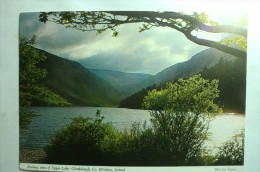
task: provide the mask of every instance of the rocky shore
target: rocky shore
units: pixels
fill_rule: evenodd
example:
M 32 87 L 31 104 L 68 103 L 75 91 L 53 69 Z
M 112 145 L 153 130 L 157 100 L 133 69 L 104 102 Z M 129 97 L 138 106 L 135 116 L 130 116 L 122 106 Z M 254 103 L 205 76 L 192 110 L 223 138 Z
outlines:
M 44 163 L 45 161 L 46 154 L 44 150 L 42 149 L 20 149 L 20 156 L 19 154 L 20 163 Z

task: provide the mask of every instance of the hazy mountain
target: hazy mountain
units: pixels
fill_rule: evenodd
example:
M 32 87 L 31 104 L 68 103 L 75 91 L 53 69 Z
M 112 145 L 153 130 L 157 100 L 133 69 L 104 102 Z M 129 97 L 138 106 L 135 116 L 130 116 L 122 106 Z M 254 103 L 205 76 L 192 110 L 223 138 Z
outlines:
M 174 81 L 179 78 L 182 77 L 188 77 L 198 73 L 207 68 L 211 68 L 213 66 L 218 62 L 221 57 L 225 57 L 225 59 L 230 59 L 236 58 L 233 56 L 225 53 L 215 49 L 211 48 L 208 49 L 202 51 L 202 52 L 195 54 L 197 55 L 192 56 L 190 60 L 184 62 L 178 63 L 167 68 L 158 73 L 145 82 L 146 87 L 147 86 L 155 84 L 158 85 L 165 82 L 170 81 Z
M 147 74 L 135 73 L 128 73 L 116 71 L 109 70 L 95 69 L 89 69 L 89 71 L 95 74 L 107 82 L 118 91 L 122 99 L 140 90 L 140 88 L 133 86 L 143 82 L 144 81 L 148 78 L 152 76 L 152 75 Z
M 50 90 L 64 98 L 74 106 L 117 106 L 119 102 L 120 98 L 118 94 L 114 88 L 108 83 L 94 74 L 77 62 L 65 59 L 52 54 L 45 51 L 42 51 L 45 55 L 48 58 L 38 66 L 46 69 L 48 73 L 46 77 L 42 82 L 43 86 L 49 88 Z

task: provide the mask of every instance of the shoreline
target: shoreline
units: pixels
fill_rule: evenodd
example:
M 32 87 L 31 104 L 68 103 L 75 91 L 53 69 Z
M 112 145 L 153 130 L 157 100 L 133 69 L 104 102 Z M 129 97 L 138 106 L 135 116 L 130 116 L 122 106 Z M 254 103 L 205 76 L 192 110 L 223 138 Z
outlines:
M 46 154 L 44 150 L 42 149 L 28 149 L 24 148 L 26 149 L 21 148 L 19 152 L 19 162 L 22 163 L 43 163 L 45 162 Z

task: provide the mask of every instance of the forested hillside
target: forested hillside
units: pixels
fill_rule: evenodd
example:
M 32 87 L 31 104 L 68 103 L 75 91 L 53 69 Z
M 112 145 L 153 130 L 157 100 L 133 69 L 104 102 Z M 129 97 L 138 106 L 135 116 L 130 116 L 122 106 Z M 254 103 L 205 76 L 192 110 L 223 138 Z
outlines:
M 214 79 L 219 79 L 219 84 L 220 96 L 217 100 L 223 108 L 225 111 L 232 112 L 238 112 L 243 113 L 245 112 L 246 92 L 246 59 L 238 58 L 235 59 L 230 61 L 229 61 L 222 59 L 220 60 L 218 64 L 213 67 L 209 69 L 207 69 L 202 72 L 201 73 L 203 77 L 211 80 Z
M 47 77 L 43 80 L 41 84 L 67 100 L 70 103 L 74 106 L 117 106 L 120 100 L 118 94 L 115 89 L 103 80 L 95 75 L 78 63 L 70 60 L 65 59 L 44 51 L 40 51 L 44 53 L 47 58 L 46 60 L 40 63 L 39 67 L 43 68 L 47 70 Z

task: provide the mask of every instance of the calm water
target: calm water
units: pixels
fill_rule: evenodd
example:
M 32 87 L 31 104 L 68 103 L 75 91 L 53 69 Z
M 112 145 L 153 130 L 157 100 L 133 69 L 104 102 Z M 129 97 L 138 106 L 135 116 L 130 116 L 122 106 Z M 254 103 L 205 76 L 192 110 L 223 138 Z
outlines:
M 20 137 L 20 148 L 42 148 L 47 145 L 50 141 L 53 134 L 56 130 L 63 127 L 71 122 L 70 118 L 75 117 L 81 115 L 85 117 L 95 117 L 96 109 L 101 109 L 101 115 L 105 117 L 103 121 L 111 122 L 114 127 L 118 129 L 130 128 L 133 122 L 142 122 L 146 121 L 149 123 L 150 116 L 148 111 L 142 110 L 138 110 L 118 108 L 80 107 L 35 107 L 31 109 L 39 115 L 35 117 L 30 125 L 27 130 L 23 131 Z M 243 115 L 227 114 L 223 114 L 211 122 L 210 128 L 210 132 L 212 132 L 210 139 L 205 145 L 212 147 L 218 146 L 222 143 L 228 139 L 232 137 L 233 134 L 239 131 L 244 128 L 244 120 L 245 120 Z

